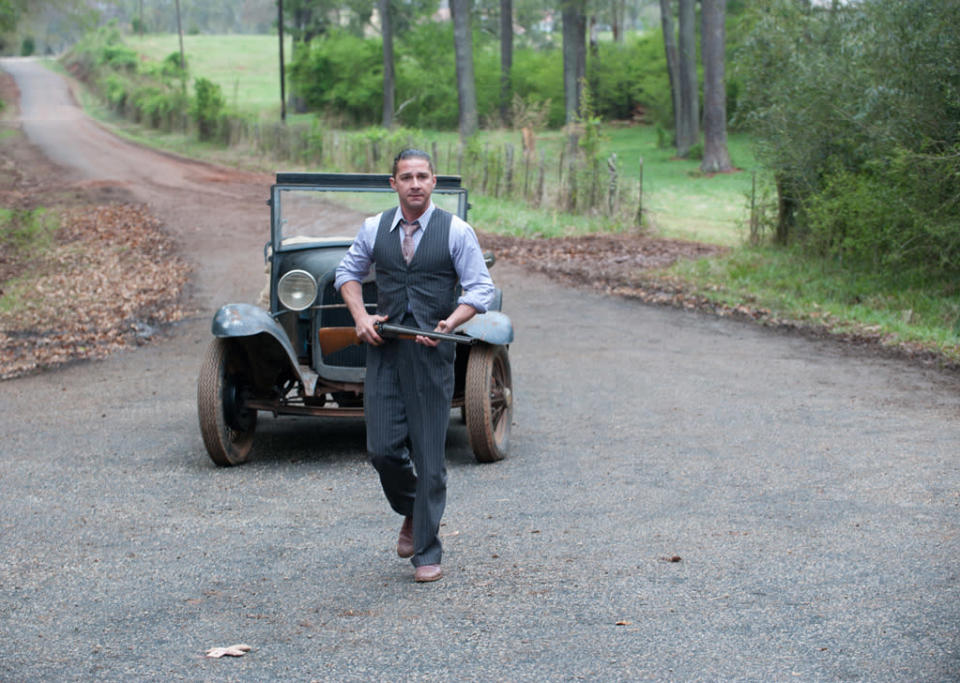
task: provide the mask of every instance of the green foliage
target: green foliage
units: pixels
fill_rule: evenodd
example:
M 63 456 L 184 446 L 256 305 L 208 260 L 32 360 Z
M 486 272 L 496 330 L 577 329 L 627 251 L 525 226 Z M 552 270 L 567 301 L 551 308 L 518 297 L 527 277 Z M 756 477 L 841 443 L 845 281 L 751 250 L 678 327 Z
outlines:
M 42 207 L 34 209 L 7 209 L 0 207 L 0 245 L 13 250 L 22 252 L 47 249 L 51 244 L 53 236 L 59 227 L 59 219 L 56 214 Z
M 804 242 L 820 255 L 833 258 L 850 268 L 879 268 L 891 276 L 917 271 L 948 279 L 960 276 L 960 45 L 960 34 L 951 28 L 960 25 L 960 3 L 931 0 L 868 0 L 827 11 L 784 0 L 763 0 L 752 15 L 753 27 L 736 62 L 743 75 L 741 118 L 759 134 L 758 155 L 780 180 L 780 235 Z
M 429 23 L 417 26 L 395 44 L 396 50 L 397 101 L 398 117 L 406 126 L 445 129 L 453 129 L 457 127 L 459 119 L 452 23 L 442 24 Z M 478 94 L 478 112 L 480 107 Z
M 20 52 L 21 56 L 32 56 L 35 51 L 35 39 L 31 36 L 25 36 L 21 42 L 21 47 Z
M 288 71 L 292 90 L 301 95 L 309 108 L 355 125 L 373 123 L 382 119 L 382 56 L 380 38 L 362 38 L 338 29 L 315 38 L 306 49 L 298 49 Z M 453 130 L 458 124 L 458 107 L 452 24 L 427 22 L 414 25 L 395 41 L 397 119 L 410 126 Z M 602 119 L 630 119 L 636 116 L 672 127 L 672 111 L 662 41 L 658 32 L 623 45 L 601 43 L 599 58 L 589 60 L 588 80 L 594 92 L 596 114 Z M 525 108 L 548 108 L 547 125 L 556 128 L 564 124 L 562 58 L 559 49 L 547 47 L 543 49 L 521 48 L 514 52 L 512 75 L 513 92 L 521 96 Z M 498 41 L 477 31 L 473 39 L 475 83 L 480 121 L 497 122 L 500 96 L 500 58 Z
M 580 129 L 580 133 L 578 143 L 581 150 L 588 160 L 592 160 L 597 157 L 602 138 L 600 130 L 601 120 L 596 114 L 592 92 L 589 84 L 583 83 L 579 107 L 580 115 L 577 122 Z
M 189 63 L 184 56 L 182 68 L 181 66 L 181 54 L 178 52 L 171 52 L 160 64 L 160 73 L 161 77 L 169 79 L 183 80 L 186 78 L 189 68 Z
M 194 83 L 195 91 L 195 96 L 191 106 L 190 112 L 197 126 L 199 140 L 212 140 L 219 131 L 225 102 L 220 86 L 205 78 L 197 78 Z
M 180 51 L 171 53 L 161 61 L 141 61 L 137 53 L 125 45 L 115 25 L 111 24 L 92 32 L 79 41 L 63 59 L 68 69 L 85 81 L 103 98 L 113 111 L 134 121 L 155 128 L 172 129 L 174 122 L 181 114 L 190 113 L 197 125 L 198 133 L 202 139 L 209 139 L 221 131 L 225 102 L 218 86 L 207 81 L 197 85 L 195 98 L 190 98 L 185 89 L 187 71 L 180 68 Z
M 562 62 L 561 51 L 554 49 L 536 50 L 524 49 L 517 51 L 514 55 L 512 78 L 514 92 L 520 94 L 527 106 L 547 108 L 547 125 L 554 128 L 562 126 L 565 121 Z
M 128 83 L 118 75 L 110 73 L 105 76 L 101 83 L 103 94 L 109 105 L 115 110 L 122 111 L 126 103 L 128 92 Z
M 13 31 L 16 27 L 19 20 L 20 14 L 18 5 L 12 0 L 0 0 L 0 33 L 5 33 Z
M 117 70 L 125 70 L 129 72 L 133 72 L 137 69 L 138 61 L 137 53 L 132 49 L 122 44 L 109 44 L 104 46 L 102 54 L 103 56 L 103 64 Z
M 334 112 L 350 121 L 358 123 L 372 123 L 382 118 L 383 78 L 381 43 L 378 39 L 364 39 L 340 30 L 331 32 L 296 51 L 296 60 L 290 64 L 289 77 L 292 90 L 302 97 L 309 109 L 317 111 Z
M 600 42 L 598 56 L 589 60 L 588 67 L 588 80 L 593 90 L 596 113 L 605 120 L 619 120 L 637 117 L 646 122 L 672 127 L 673 123 L 671 97 L 662 34 L 659 30 L 638 37 L 626 43 Z

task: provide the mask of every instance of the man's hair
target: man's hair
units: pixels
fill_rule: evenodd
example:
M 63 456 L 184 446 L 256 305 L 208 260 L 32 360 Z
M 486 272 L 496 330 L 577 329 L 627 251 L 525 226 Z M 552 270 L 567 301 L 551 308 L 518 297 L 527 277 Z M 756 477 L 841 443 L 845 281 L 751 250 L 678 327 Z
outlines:
M 415 158 L 427 160 L 431 174 L 435 174 L 435 172 L 430 155 L 424 151 L 412 148 L 408 148 L 401 151 L 394 159 L 392 170 L 392 176 L 396 177 L 398 170 L 398 165 L 400 161 Z

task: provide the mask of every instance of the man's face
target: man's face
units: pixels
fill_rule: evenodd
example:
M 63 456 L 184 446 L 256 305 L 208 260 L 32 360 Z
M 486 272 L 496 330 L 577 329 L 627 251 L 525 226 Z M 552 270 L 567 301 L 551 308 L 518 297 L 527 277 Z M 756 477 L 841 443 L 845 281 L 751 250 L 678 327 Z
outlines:
M 436 182 L 436 176 L 431 172 L 429 162 L 425 159 L 415 158 L 403 159 L 398 162 L 396 175 L 390 178 L 391 185 L 398 195 L 400 204 L 406 217 L 412 219 L 421 215 L 429 205 L 431 195 Z

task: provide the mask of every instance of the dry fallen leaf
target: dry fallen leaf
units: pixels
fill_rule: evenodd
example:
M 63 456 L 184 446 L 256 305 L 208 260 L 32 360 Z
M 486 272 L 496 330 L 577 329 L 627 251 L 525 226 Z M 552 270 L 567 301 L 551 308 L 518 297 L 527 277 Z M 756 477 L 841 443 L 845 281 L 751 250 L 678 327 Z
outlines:
M 219 658 L 225 656 L 239 657 L 252 650 L 251 646 L 244 644 L 237 644 L 229 647 L 219 647 L 210 649 L 206 651 L 205 656 L 209 658 Z
M 630 625 L 631 623 L 630 621 L 624 620 L 620 620 L 616 622 L 616 625 L 621 626 Z

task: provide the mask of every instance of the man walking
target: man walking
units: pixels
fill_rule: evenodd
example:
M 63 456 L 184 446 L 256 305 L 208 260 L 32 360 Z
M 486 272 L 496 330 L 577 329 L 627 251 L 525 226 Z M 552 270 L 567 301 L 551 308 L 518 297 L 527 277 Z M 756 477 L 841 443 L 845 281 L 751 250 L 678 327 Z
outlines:
M 400 205 L 365 220 L 355 240 L 338 267 L 335 282 L 355 322 L 356 334 L 368 346 L 364 395 L 368 450 L 391 508 L 404 517 L 397 545 L 398 556 L 411 558 L 417 583 L 435 581 L 442 577 L 439 527 L 446 500 L 446 475 L 444 448 L 454 385 L 455 343 L 418 336 L 415 340 L 385 339 L 376 332 L 375 323 L 387 320 L 438 332 L 451 332 L 477 314 L 485 312 L 493 297 L 494 287 L 473 229 L 458 217 L 433 205 L 431 197 L 436 181 L 432 161 L 427 153 L 407 148 L 394 161 L 390 183 L 397 194 Z M 377 313 L 369 314 L 362 300 L 361 283 L 375 264 L 378 293 Z M 456 296 L 458 282 L 463 292 Z

